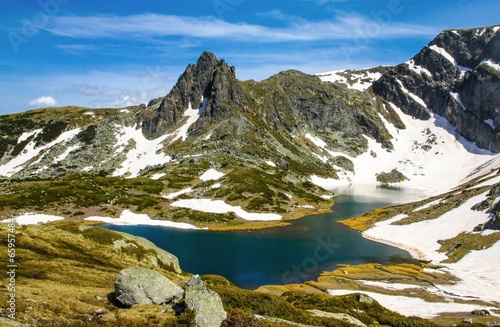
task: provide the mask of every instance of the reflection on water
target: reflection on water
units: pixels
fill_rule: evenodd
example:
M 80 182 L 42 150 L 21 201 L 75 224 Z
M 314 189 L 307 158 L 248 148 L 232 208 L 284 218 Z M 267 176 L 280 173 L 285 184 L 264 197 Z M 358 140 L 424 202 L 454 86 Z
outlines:
M 182 268 L 186 271 L 201 274 L 218 274 L 224 276 L 240 287 L 253 288 L 268 284 L 296 283 L 314 279 L 323 271 L 334 270 L 338 264 L 359 264 L 371 262 L 385 263 L 408 262 L 413 261 L 406 251 L 364 239 L 359 232 L 353 231 L 335 221 L 360 215 L 386 205 L 404 202 L 417 198 L 420 194 L 411 190 L 383 188 L 367 185 L 335 189 L 338 195 L 332 213 L 306 217 L 295 221 L 290 226 L 256 231 L 217 232 L 194 230 L 179 230 L 170 228 L 147 226 L 123 226 L 103 225 L 107 228 L 145 237 L 160 247 L 176 255 L 179 259 Z

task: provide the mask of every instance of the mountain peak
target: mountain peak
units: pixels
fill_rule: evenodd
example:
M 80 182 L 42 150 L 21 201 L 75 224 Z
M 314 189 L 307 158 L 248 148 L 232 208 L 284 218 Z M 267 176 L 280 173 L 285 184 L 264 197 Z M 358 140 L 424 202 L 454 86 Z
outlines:
M 218 60 L 215 54 L 209 51 L 205 50 L 200 56 L 197 62 L 197 64 L 202 64 L 208 62 L 214 63 L 218 62 Z
M 152 107 L 153 111 L 149 110 L 143 117 L 143 131 L 146 136 L 150 138 L 155 138 L 163 134 L 170 128 L 178 123 L 182 119 L 187 108 L 199 108 L 204 101 L 206 105 L 203 115 L 204 118 L 211 118 L 219 119 L 230 111 L 230 109 L 227 104 L 231 103 L 235 106 L 239 106 L 243 105 L 244 99 L 244 93 L 236 78 L 234 67 L 230 66 L 223 60 L 219 60 L 212 52 L 204 51 L 199 58 L 196 64 L 190 64 L 179 78 L 177 82 L 170 93 L 163 99 L 159 105 Z

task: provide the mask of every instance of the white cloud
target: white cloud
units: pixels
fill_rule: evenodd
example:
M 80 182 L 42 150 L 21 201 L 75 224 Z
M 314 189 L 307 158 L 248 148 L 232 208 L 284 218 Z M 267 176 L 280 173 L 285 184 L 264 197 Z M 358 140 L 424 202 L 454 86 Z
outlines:
M 57 102 L 53 97 L 49 96 L 44 96 L 37 98 L 29 102 L 28 105 L 34 107 L 48 107 L 57 105 Z
M 311 41 L 330 40 L 344 40 L 362 37 L 378 39 L 427 36 L 435 36 L 439 30 L 425 26 L 401 23 L 395 21 L 383 22 L 378 21 L 374 18 L 364 16 L 354 13 L 337 13 L 333 20 L 313 21 L 291 19 L 287 20 L 288 25 L 284 27 L 274 27 L 243 23 L 232 23 L 213 17 L 194 17 L 152 14 L 143 14 L 124 16 L 58 16 L 51 20 L 50 32 L 62 36 L 70 36 L 76 38 L 122 38 L 151 41 L 160 37 L 176 36 L 207 39 L 217 39 L 234 40 L 242 42 L 261 42 Z M 280 12 L 271 12 L 276 16 Z M 286 18 L 283 14 L 280 18 Z

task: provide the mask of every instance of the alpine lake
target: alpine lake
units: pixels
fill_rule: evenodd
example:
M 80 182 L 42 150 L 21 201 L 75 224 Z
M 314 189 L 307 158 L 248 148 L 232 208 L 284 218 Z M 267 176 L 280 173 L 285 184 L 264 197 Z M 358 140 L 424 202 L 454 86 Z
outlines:
M 332 212 L 327 214 L 308 216 L 291 222 L 290 226 L 247 231 L 230 231 L 186 230 L 162 227 L 137 225 L 123 226 L 107 224 L 101 226 L 112 230 L 121 231 L 148 239 L 161 248 L 177 256 L 183 270 L 198 274 L 217 274 L 225 277 L 239 287 L 253 289 L 263 285 L 278 285 L 296 283 L 314 280 L 324 271 L 333 271 L 341 264 L 356 265 L 366 263 L 378 263 L 385 264 L 409 262 L 415 262 L 408 252 L 363 238 L 361 233 L 350 229 L 336 221 L 357 216 L 384 206 L 416 200 L 420 195 L 419 191 L 400 188 L 390 188 L 373 185 L 355 185 L 332 190 L 337 194 Z

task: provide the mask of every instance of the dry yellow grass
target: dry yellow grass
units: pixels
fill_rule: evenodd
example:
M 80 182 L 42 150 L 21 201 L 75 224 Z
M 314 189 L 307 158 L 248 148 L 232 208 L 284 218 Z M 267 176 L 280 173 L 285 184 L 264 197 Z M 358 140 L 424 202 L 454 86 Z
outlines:
M 114 290 L 114 282 L 119 271 L 124 268 L 137 265 L 156 270 L 167 276 L 179 285 L 183 285 L 187 277 L 155 267 L 152 263 L 138 259 L 137 253 L 125 253 L 113 248 L 113 244 L 102 244 L 87 238 L 76 232 L 78 226 L 74 223 L 65 222 L 45 225 L 25 226 L 16 226 L 16 250 L 15 263 L 17 264 L 15 281 L 16 311 L 16 320 L 30 322 L 37 320 L 67 322 L 72 319 L 79 321 L 87 321 L 94 318 L 98 314 L 107 314 L 109 319 L 114 320 L 125 312 L 111 303 L 106 299 Z M 3 223 L 0 227 L 0 252 L 7 254 L 7 239 L 1 235 L 7 235 L 7 226 Z M 12 292 L 4 287 L 0 289 L 0 303 L 5 303 Z M 9 277 L 2 273 L 0 281 L 4 286 L 9 284 Z M 160 317 L 161 306 L 152 309 Z M 133 315 L 134 310 L 127 310 L 126 315 Z M 2 315 L 7 315 L 4 310 Z

